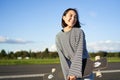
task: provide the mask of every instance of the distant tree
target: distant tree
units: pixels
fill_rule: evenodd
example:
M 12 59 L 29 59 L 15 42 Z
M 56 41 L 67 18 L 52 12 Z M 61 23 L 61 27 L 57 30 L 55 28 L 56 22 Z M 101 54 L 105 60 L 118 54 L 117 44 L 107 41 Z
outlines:
M 15 59 L 14 51 L 13 53 L 12 51 L 8 53 L 8 58 L 11 59 Z
M 114 54 L 115 57 L 120 57 L 120 52 L 117 52 L 115 53 Z
M 36 58 L 41 58 L 41 52 L 36 52 Z
M 49 51 L 47 47 L 41 54 L 41 58 L 49 58 Z
M 21 53 L 22 52 L 18 51 L 14 53 L 16 54 L 15 55 L 16 59 L 18 58 L 16 57 L 22 57 Z
M 107 56 L 108 57 L 115 57 L 115 52 L 109 52 Z
M 49 49 L 47 47 L 44 51 L 44 53 L 48 54 L 49 53 Z
M 118 52 L 118 56 L 120 59 L 120 52 Z
M 31 58 L 36 58 L 36 53 L 35 52 L 31 52 L 30 55 Z
M 0 58 L 3 59 L 7 57 L 7 54 L 5 50 L 3 48 L 0 53 Z
M 50 57 L 51 58 L 55 58 L 59 57 L 57 52 L 51 52 L 49 53 Z
M 107 57 L 107 55 L 108 53 L 104 51 L 99 51 L 98 53 L 97 51 L 97 55 L 98 55 L 102 57 Z
M 29 57 L 30 57 L 29 53 L 26 51 L 21 51 L 21 54 L 22 58 Z

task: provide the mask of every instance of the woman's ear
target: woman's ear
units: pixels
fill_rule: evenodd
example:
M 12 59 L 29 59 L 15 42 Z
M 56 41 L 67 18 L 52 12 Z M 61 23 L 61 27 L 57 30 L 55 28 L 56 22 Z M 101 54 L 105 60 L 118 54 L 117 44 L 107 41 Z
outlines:
M 65 16 L 62 17 L 65 22 Z

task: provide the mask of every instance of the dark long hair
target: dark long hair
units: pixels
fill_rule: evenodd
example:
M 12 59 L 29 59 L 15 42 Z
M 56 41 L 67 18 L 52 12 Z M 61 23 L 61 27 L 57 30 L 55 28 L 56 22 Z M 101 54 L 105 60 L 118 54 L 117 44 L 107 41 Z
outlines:
M 76 13 L 77 17 L 77 19 L 76 24 L 72 27 L 75 27 L 80 28 L 81 26 L 79 20 L 79 16 L 77 10 L 72 8 L 69 8 L 65 10 L 62 16 L 62 20 L 61 24 L 64 29 L 67 25 L 63 19 L 63 15 L 64 17 L 68 12 L 68 11 L 72 10 Z

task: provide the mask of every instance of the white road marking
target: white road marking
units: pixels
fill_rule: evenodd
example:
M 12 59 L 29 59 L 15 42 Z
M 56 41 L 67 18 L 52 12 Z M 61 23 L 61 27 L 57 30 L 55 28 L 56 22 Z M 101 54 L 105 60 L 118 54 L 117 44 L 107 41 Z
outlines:
M 105 71 L 101 71 L 101 73 L 109 73 L 120 72 L 120 70 L 103 70 Z M 97 71 L 92 72 L 95 73 Z
M 14 75 L 4 76 L 0 76 L 0 79 L 11 78 L 21 78 L 34 77 L 42 77 L 46 74 L 27 74 L 23 75 Z

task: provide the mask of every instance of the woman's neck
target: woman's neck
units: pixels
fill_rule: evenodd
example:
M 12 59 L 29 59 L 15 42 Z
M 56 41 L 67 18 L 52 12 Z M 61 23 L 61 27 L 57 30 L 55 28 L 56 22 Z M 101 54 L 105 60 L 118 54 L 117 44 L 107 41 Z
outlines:
M 63 32 L 67 32 L 71 30 L 72 28 L 73 27 L 68 26 L 63 29 L 65 31 Z

